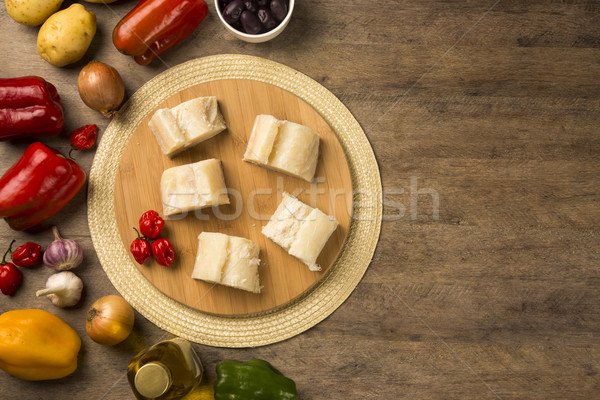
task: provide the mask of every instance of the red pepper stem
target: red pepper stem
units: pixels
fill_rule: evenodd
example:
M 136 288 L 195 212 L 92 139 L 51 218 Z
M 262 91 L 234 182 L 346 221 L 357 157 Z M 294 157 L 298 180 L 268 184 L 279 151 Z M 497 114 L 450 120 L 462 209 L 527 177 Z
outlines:
M 5 253 L 3 257 L 2 262 L 3 265 L 6 264 L 6 257 L 9 253 L 12 254 L 12 245 L 15 243 L 16 239 L 13 239 L 9 246 L 8 250 Z
M 60 234 L 58 228 L 56 226 L 52 226 L 52 231 L 54 235 L 56 241 L 57 240 L 63 240 L 63 239 Z
M 78 150 L 74 145 L 71 145 L 71 147 L 68 153 L 68 157 L 73 160 L 74 160 L 74 157 L 72 156 L 72 152 Z
M 133 228 L 135 231 L 137 235 L 137 239 L 144 239 L 143 235 L 142 237 L 139 231 L 134 227 Z

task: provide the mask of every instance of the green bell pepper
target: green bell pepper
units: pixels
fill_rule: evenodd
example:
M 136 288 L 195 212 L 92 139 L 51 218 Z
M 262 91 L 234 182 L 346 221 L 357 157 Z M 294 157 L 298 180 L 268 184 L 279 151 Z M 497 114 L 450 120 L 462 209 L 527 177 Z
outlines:
M 216 367 L 217 379 L 214 384 L 215 394 L 215 400 L 297 400 L 298 396 L 295 383 L 292 379 L 286 377 L 279 371 L 266 361 L 258 359 L 254 359 L 246 362 L 242 362 L 234 360 L 225 360 L 218 363 Z

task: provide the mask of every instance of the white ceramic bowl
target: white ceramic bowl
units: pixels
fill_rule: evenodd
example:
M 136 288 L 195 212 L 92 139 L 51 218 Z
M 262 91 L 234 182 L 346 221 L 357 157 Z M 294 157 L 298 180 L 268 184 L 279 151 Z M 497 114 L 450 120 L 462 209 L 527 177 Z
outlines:
M 218 17 L 227 30 L 233 34 L 237 38 L 250 43 L 259 43 L 268 41 L 278 36 L 285 28 L 288 24 L 291 18 L 293 12 L 295 0 L 288 0 L 288 13 L 282 22 L 272 30 L 268 32 L 260 34 L 248 34 L 237 30 L 226 22 L 223 17 L 220 9 L 219 0 L 215 0 L 214 3 Z

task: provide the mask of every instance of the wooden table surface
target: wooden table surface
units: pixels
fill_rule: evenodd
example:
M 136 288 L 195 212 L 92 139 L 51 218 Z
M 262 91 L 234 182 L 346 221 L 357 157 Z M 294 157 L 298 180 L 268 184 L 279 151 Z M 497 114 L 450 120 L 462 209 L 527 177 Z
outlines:
M 122 0 L 110 5 L 85 3 L 97 16 L 99 29 L 83 61 L 60 69 L 43 62 L 36 52 L 37 28 L 18 25 L 0 10 L 0 77 L 39 75 L 56 84 L 66 109 L 66 132 L 84 124 L 97 123 L 102 133 L 109 121 L 83 104 L 75 88 L 79 70 L 93 58 L 117 67 L 130 95 L 159 72 L 193 58 L 228 53 L 255 55 L 280 62 L 312 77 L 331 91 L 349 108 L 367 134 L 378 160 L 384 191 L 384 221 L 378 246 L 367 273 L 346 302 L 326 320 L 298 336 L 276 344 L 250 349 L 228 349 L 195 345 L 211 379 L 219 359 L 264 357 L 296 381 L 302 399 L 503 399 L 598 398 L 600 390 L 600 144 L 600 1 L 366 1 L 298 1 L 291 23 L 280 37 L 265 44 L 249 44 L 234 39 L 221 25 L 211 3 L 208 17 L 192 35 L 151 65 L 143 67 L 116 51 L 111 42 L 112 27 L 134 6 L 135 0 Z M 0 298 L 0 311 L 39 307 L 57 314 L 77 330 L 83 341 L 78 371 L 59 381 L 25 382 L 0 372 L 0 399 L 132 399 L 124 369 L 136 350 L 171 336 L 136 313 L 134 334 L 123 344 L 109 348 L 91 342 L 84 329 L 84 316 L 91 303 L 100 296 L 117 293 L 101 267 L 91 241 L 86 217 L 86 194 L 84 190 L 53 219 L 65 236 L 78 240 L 84 246 L 85 262 L 76 272 L 85 281 L 85 295 L 79 307 L 65 311 L 33 296 L 52 272 L 44 267 L 23 271 L 23 283 L 16 296 Z M 4 222 L 0 226 L 0 247 L 5 248 L 13 238 L 48 244 L 52 239 L 49 229 L 34 233 L 12 232 Z M 17 160 L 30 141 L 0 143 L 0 171 L 4 171 Z M 69 140 L 66 135 L 42 140 L 47 144 L 67 153 Z M 77 162 L 89 173 L 95 151 L 77 153 Z

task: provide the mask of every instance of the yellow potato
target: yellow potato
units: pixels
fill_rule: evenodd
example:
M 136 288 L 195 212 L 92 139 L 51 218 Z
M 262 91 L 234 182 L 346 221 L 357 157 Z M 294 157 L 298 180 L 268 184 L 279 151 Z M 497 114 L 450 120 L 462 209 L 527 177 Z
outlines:
M 40 56 L 48 62 L 53 65 L 61 67 L 76 62 L 82 58 L 89 47 L 96 31 L 96 18 L 94 14 L 86 9 L 80 4 L 73 4 L 67 9 L 57 12 L 47 19 L 40 29 L 37 40 L 37 49 Z
M 33 26 L 41 25 L 44 21 L 58 10 L 64 0 L 5 0 L 5 4 L 8 15 L 17 22 L 21 24 Z

